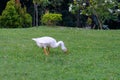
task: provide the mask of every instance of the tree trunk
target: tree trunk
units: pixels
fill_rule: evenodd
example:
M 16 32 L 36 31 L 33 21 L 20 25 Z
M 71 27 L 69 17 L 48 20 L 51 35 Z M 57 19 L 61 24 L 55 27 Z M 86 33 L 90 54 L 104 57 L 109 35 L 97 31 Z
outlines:
M 102 23 L 98 17 L 97 13 L 96 16 L 99 24 L 98 28 L 101 29 L 102 29 Z
M 96 17 L 98 21 L 98 25 L 99 23 L 98 28 L 98 29 L 102 29 L 102 24 L 100 20 L 96 11 L 94 10 L 96 9 L 92 9 L 95 11 L 93 11 L 96 16 Z
M 38 5 L 36 3 L 36 26 L 38 26 Z
M 15 0 L 15 3 L 19 4 L 20 2 L 20 0 Z
M 80 21 L 80 10 L 79 8 L 77 15 L 77 27 L 81 27 L 80 24 L 81 24 Z
M 36 26 L 38 26 L 38 4 L 34 3 L 34 20 L 33 24 Z
M 34 4 L 34 10 L 33 21 L 33 26 L 37 26 L 36 25 L 35 17 L 36 19 L 35 14 L 36 16 L 35 12 L 36 14 L 35 9 L 35 2 Z

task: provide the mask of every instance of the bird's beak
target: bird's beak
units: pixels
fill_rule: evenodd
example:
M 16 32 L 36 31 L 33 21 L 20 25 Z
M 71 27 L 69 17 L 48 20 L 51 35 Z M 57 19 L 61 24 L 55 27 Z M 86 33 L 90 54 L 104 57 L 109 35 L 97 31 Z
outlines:
M 63 52 L 67 54 L 68 52 L 68 51 L 67 49 L 66 51 Z

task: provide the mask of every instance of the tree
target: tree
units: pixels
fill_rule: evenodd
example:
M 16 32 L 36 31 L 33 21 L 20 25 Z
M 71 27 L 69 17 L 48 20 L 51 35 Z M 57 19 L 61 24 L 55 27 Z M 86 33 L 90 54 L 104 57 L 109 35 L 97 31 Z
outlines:
M 14 1 L 16 0 L 10 0 L 7 4 L 5 9 L 2 14 L 2 16 L 0 16 L 0 27 L 9 28 L 16 28 L 20 27 L 18 28 L 23 27 L 28 27 L 32 26 L 32 17 L 26 12 L 26 8 L 21 8 L 21 6 L 19 2 L 17 1 L 19 0 Z
M 48 6 L 49 10 L 51 10 L 53 12 L 60 12 L 61 10 L 61 8 L 60 8 L 63 2 L 63 0 L 49 0 L 49 8 Z
M 72 13 L 76 15 L 76 18 L 77 18 L 77 24 L 76 23 L 77 27 L 84 27 L 82 26 L 84 21 L 82 21 L 82 18 L 84 19 L 83 17 L 84 15 L 81 15 L 82 10 L 85 8 L 86 4 L 85 3 L 86 1 L 83 0 L 74 0 L 74 2 L 72 4 L 70 4 L 70 6 L 69 6 L 69 10 Z M 85 27 L 85 26 L 84 26 Z
M 112 10 L 112 7 L 113 9 L 116 4 L 116 1 L 114 0 L 115 1 L 109 0 L 95 0 L 97 1 L 93 0 L 90 0 L 90 6 L 86 8 L 87 9 L 82 12 L 87 11 L 85 13 L 89 14 L 90 15 L 94 14 L 96 17 L 98 21 L 98 25 L 99 23 L 98 28 L 101 29 L 102 29 L 104 21 L 106 20 L 115 17 L 113 18 L 117 18 L 117 14 L 116 16 L 113 12 L 109 11 Z
M 83 1 L 79 0 L 74 0 L 74 2 L 75 3 L 71 4 L 70 8 L 71 12 L 77 13 L 76 12 L 76 10 L 77 12 L 80 8 L 81 12 L 78 12 L 78 14 L 83 14 L 89 16 L 94 15 L 96 18 L 99 30 L 100 29 L 102 29 L 103 24 L 106 19 L 109 19 L 114 17 L 115 19 L 117 16 L 117 11 L 114 11 L 113 9 L 115 5 L 119 5 L 119 3 L 118 3 L 114 0 L 115 1 L 109 0 L 81 0 Z M 78 5 L 75 5 L 76 4 Z
M 34 6 L 34 20 L 33 24 L 36 26 L 38 26 L 38 20 L 39 22 L 38 18 L 39 20 L 38 15 L 38 6 L 41 5 L 41 7 L 44 11 L 45 7 L 49 4 L 49 1 L 47 0 L 33 0 Z

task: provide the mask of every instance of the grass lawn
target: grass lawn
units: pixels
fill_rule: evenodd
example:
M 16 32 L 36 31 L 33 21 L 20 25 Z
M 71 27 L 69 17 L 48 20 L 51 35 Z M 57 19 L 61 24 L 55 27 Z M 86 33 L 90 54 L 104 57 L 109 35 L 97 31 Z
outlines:
M 90 30 L 75 28 L 55 27 L 56 28 L 51 27 L 47 27 L 41 26 L 37 28 L 33 28 L 13 29 L 0 29 L 0 80 L 120 80 L 120 30 Z M 59 48 L 51 49 L 50 55 L 49 56 L 45 56 L 42 49 L 37 46 L 35 42 L 31 40 L 33 38 L 40 37 L 43 36 L 50 36 L 56 38 L 57 42 L 58 40 L 62 40 L 64 41 L 67 48 L 68 48 L 69 52 L 68 54 L 64 54 L 61 50 L 59 46 Z

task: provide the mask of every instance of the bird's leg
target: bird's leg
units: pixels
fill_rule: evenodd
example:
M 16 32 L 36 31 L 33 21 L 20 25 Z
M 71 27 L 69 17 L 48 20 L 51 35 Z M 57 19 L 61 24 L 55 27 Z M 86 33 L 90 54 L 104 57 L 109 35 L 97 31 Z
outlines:
M 44 50 L 45 55 L 48 55 L 48 53 L 45 47 Z
M 48 47 L 48 55 L 50 51 L 50 47 Z

